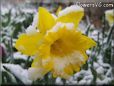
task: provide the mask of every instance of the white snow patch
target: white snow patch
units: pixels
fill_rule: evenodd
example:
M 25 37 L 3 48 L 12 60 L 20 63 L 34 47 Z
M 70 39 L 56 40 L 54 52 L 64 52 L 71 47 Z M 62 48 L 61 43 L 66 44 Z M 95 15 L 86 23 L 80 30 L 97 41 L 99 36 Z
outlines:
M 86 53 L 89 55 L 91 55 L 92 52 L 90 50 L 86 50 Z
M 31 25 L 26 29 L 26 33 L 29 35 L 32 35 L 37 33 L 37 31 L 35 27 L 36 26 Z
M 64 84 L 63 83 L 60 77 L 58 77 L 55 82 L 56 84 L 60 85 Z
M 107 84 L 113 79 L 106 77 L 108 78 L 106 78 L 102 80 L 101 81 L 98 77 L 96 81 L 97 83 L 98 84 Z
M 60 17 L 68 14 L 74 12 L 83 11 L 85 10 L 81 7 L 77 5 L 73 5 L 71 6 L 66 8 L 58 13 L 58 17 Z
M 25 8 L 20 10 L 25 13 L 35 13 L 36 11 L 36 9 L 27 8 L 29 9 L 27 9 Z
M 34 16 L 33 20 L 32 25 L 31 25 L 26 29 L 26 33 L 29 35 L 31 35 L 35 34 L 39 31 L 38 28 L 36 30 L 37 25 L 39 21 L 39 16 L 38 15 L 40 14 L 36 13 Z
M 2 64 L 2 66 L 4 66 L 10 70 L 17 78 L 18 76 L 18 80 L 19 79 L 25 84 L 31 84 L 32 82 L 32 81 L 28 79 L 28 71 L 27 70 L 22 68 L 20 65 L 8 64 Z
M 96 62 L 94 62 L 93 65 L 96 70 L 100 65 Z
M 111 75 L 112 71 L 112 68 L 110 66 L 110 70 L 109 68 L 106 74 L 106 76 Z
M 39 14 L 37 12 L 34 16 L 32 24 L 32 26 L 36 27 L 37 23 L 38 25 L 39 18 Z
M 93 79 L 90 79 L 86 81 L 87 86 L 88 85 L 91 84 L 92 80 Z
M 59 29 L 64 27 L 65 25 L 66 27 L 66 29 L 70 30 L 74 29 L 74 24 L 72 23 L 66 23 L 58 22 L 51 30 L 47 31 L 47 36 L 49 32 L 57 32 Z
M 55 14 L 52 14 L 53 17 L 56 21 L 57 17 Z
M 42 78 L 43 76 L 44 69 L 42 68 L 32 68 L 32 67 L 28 69 L 28 78 L 33 81 L 37 80 L 38 78 Z
M 92 80 L 93 79 L 93 75 L 89 75 L 87 76 L 86 76 L 82 79 L 88 80 Z
M 74 24 L 72 23 L 66 23 L 67 30 L 68 29 L 74 29 Z
M 26 55 L 21 54 L 21 52 L 15 52 L 14 54 L 13 52 L 14 59 L 20 59 L 27 60 L 28 56 Z
M 104 69 L 101 65 L 100 67 L 96 69 L 97 73 L 100 74 L 104 74 Z
M 86 80 L 81 80 L 81 82 L 80 80 L 78 84 L 82 85 L 85 84 L 86 84 Z

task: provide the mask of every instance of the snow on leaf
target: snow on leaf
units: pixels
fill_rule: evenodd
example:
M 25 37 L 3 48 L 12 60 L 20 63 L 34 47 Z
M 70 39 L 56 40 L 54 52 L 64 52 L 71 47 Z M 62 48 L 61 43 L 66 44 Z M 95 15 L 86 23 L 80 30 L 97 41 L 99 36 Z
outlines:
M 4 66 L 9 70 L 20 80 L 25 84 L 31 84 L 32 82 L 32 81 L 28 79 L 28 71 L 27 70 L 22 68 L 20 65 L 8 64 L 2 64 L 2 66 Z

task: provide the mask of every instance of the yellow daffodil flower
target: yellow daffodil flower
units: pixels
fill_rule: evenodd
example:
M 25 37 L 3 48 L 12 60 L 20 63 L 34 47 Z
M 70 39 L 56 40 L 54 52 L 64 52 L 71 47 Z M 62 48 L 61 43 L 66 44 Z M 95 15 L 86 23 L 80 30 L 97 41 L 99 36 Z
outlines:
M 39 13 L 37 13 L 37 23 L 36 21 L 35 24 L 33 20 L 33 24 L 27 28 L 26 33 L 21 34 L 16 42 L 16 46 L 15 44 L 16 49 L 24 54 L 26 54 L 30 56 L 34 56 L 33 55 L 36 57 L 33 61 L 31 68 L 28 69 L 29 75 L 32 80 L 36 80 L 38 78 L 42 78 L 46 73 L 51 72 L 52 72 L 53 76 L 55 77 L 59 76 L 66 79 L 69 79 L 74 73 L 75 72 L 79 71 L 81 66 L 87 61 L 88 57 L 85 52 L 88 49 L 96 45 L 96 43 L 90 38 L 84 35 L 79 31 L 76 29 L 78 26 L 78 25 L 84 14 L 84 9 L 78 6 L 74 5 L 69 7 L 68 7 L 58 13 L 58 17 L 53 14 L 49 13 L 48 10 L 42 7 L 39 8 Z
M 109 10 L 105 11 L 106 20 L 108 21 L 110 26 L 112 26 L 114 23 L 114 9 Z

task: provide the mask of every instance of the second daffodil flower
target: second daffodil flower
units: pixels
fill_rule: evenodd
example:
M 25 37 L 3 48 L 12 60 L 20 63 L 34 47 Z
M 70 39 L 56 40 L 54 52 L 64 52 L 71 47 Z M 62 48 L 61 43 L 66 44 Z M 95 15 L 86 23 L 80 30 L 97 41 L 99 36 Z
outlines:
M 15 44 L 16 49 L 23 53 L 24 54 L 31 56 L 35 56 L 35 57 L 31 66 L 28 70 L 29 74 L 29 77 L 33 80 L 35 80 L 42 77 L 49 72 L 52 72 L 53 76 L 56 77 L 58 76 L 67 79 L 69 79 L 74 73 L 75 72 L 79 71 L 81 66 L 87 61 L 88 57 L 85 52 L 86 52 L 86 50 L 96 45 L 96 43 L 90 38 L 84 35 L 75 28 L 78 28 L 78 25 L 84 14 L 84 9 L 78 6 L 75 5 L 68 7 L 63 10 L 59 12 L 57 16 L 48 12 L 48 10 L 40 6 L 38 12 L 34 20 L 32 25 L 27 28 L 26 33 L 21 34 L 16 42 L 16 46 Z
M 114 9 L 110 9 L 112 10 L 106 10 L 105 13 L 106 20 L 107 20 L 110 26 L 112 26 L 114 23 Z

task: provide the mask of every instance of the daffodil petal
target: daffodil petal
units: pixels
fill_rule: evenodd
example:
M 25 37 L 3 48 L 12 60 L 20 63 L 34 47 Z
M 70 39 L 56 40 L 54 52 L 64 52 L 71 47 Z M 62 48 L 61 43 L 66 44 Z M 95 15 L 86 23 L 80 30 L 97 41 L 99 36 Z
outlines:
M 29 55 L 34 55 L 38 50 L 39 46 L 41 42 L 42 36 L 42 34 L 38 33 L 37 33 L 33 35 L 29 35 L 24 33 L 22 34 L 21 34 L 16 42 L 15 47 L 16 49 L 24 54 Z
M 48 58 L 50 55 L 50 47 L 48 46 L 45 45 L 47 44 L 42 44 L 39 48 L 39 50 L 40 54 L 39 52 L 40 57 L 44 58 Z M 44 55 L 44 53 L 45 53 L 45 54 Z
M 55 19 L 48 11 L 48 10 L 42 7 L 39 7 L 39 20 L 37 26 L 39 28 L 40 32 L 45 33 L 46 33 L 46 31 L 52 28 L 55 23 Z
M 64 72 L 68 74 L 68 75 L 72 75 L 73 73 L 73 69 L 71 64 L 70 64 L 64 68 Z
M 52 70 L 53 66 L 54 62 L 53 64 L 52 58 L 48 57 L 46 58 L 42 58 L 42 64 L 45 69 L 49 71 Z
M 41 57 L 38 56 L 34 58 L 32 63 L 31 67 L 41 67 L 42 65 L 42 61 Z
M 53 72 L 52 70 L 53 74 L 53 77 L 55 77 L 59 76 L 63 78 L 68 79 L 72 76 L 70 75 L 73 75 L 74 72 L 78 72 L 83 64 L 84 64 L 87 59 L 85 59 L 85 56 L 82 51 L 76 51 L 72 53 L 68 55 L 67 55 L 60 57 L 62 56 L 58 57 L 60 56 L 54 57 L 52 57 L 53 63 Z
M 77 27 L 80 21 L 84 15 L 84 9 L 76 5 L 74 5 L 69 7 L 68 7 L 58 13 L 58 17 L 57 21 L 64 22 L 64 23 L 68 23 L 69 22 L 70 23 L 74 23 L 75 27 Z
M 39 56 L 38 56 L 35 58 L 34 59 L 32 63 L 31 68 L 28 69 L 29 73 L 29 77 L 31 80 L 35 80 L 39 78 L 41 78 L 47 73 L 50 71 L 50 66 L 51 64 L 46 63 L 48 64 L 44 63 L 47 65 L 43 65 L 44 62 L 43 62 L 41 57 Z
M 53 64 L 53 77 L 55 77 L 59 76 L 66 79 L 70 78 L 72 71 L 73 73 L 72 68 L 69 72 L 68 69 L 69 68 L 65 68 L 69 65 L 69 62 L 67 58 L 65 57 L 54 57 L 52 58 Z
M 39 56 L 35 58 L 32 63 L 31 67 L 36 67 L 40 68 L 41 67 L 48 71 L 50 71 L 52 69 L 53 63 L 51 58 L 50 57 L 44 58 Z
M 92 39 L 82 34 L 78 36 L 80 37 L 79 38 L 76 43 L 77 45 L 77 49 L 80 50 L 86 50 L 92 47 L 97 45 L 95 41 Z

